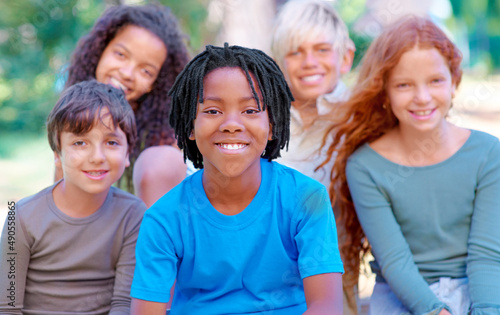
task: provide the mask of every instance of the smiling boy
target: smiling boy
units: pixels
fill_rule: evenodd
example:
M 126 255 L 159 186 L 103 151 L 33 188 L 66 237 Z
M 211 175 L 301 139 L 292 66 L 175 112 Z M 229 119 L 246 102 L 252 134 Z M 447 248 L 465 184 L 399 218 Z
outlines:
M 9 252 L 16 252 L 15 277 L 15 304 L 4 295 L 0 295 L 0 314 L 128 314 L 130 310 L 130 289 L 135 263 L 135 245 L 145 206 L 137 197 L 110 186 L 118 180 L 129 163 L 129 152 L 136 138 L 135 122 L 132 110 L 121 91 L 95 81 L 85 81 L 68 88 L 63 94 L 47 118 L 47 127 L 50 146 L 54 152 L 55 164 L 63 168 L 63 179 L 34 195 L 18 201 L 15 211 L 15 244 L 9 248 L 7 241 L 7 223 L 4 227 L 1 244 L 2 258 Z M 9 267 L 3 258 L 0 264 L 3 278 Z M 3 293 L 9 281 L 1 280 L 0 289 Z
M 278 13 L 275 22 L 272 35 L 272 50 L 273 56 L 283 72 L 288 83 L 295 100 L 292 104 L 291 111 L 290 142 L 288 150 L 277 161 L 319 181 L 329 188 L 330 173 L 334 160 L 317 170 L 316 168 L 326 159 L 326 152 L 320 148 L 326 132 L 332 123 L 332 116 L 339 103 L 346 100 L 349 94 L 346 86 L 340 78 L 351 70 L 355 47 L 349 36 L 348 29 L 330 1 L 318 0 L 290 0 L 283 4 Z
M 289 136 L 289 109 L 292 96 L 281 72 L 272 59 L 260 51 L 226 44 L 223 48 L 210 46 L 191 61 L 177 79 L 171 91 L 173 105 L 170 119 L 184 153 L 200 170 L 164 196 L 146 212 L 139 236 L 137 250 L 137 262 L 131 294 L 133 298 L 131 314 L 165 314 L 167 302 L 170 298 L 170 288 L 176 279 L 171 314 L 288 314 L 342 314 L 341 277 L 343 269 L 338 250 L 334 217 L 325 187 L 298 172 L 272 161 L 287 144 Z

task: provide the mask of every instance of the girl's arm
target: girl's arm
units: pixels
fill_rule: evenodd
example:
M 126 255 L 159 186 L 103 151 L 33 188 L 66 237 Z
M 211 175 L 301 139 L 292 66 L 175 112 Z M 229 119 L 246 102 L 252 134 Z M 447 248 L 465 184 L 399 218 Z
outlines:
M 472 306 L 472 310 L 471 314 L 500 314 L 500 142 L 496 141 L 487 155 L 477 158 L 483 158 L 484 162 L 477 177 L 478 181 L 475 199 L 468 245 L 467 272 L 469 280 L 469 291 L 471 296 Z
M 391 208 L 391 204 L 366 168 L 354 161 L 350 160 L 347 165 L 346 172 L 349 187 L 358 218 L 371 245 L 373 253 L 382 271 L 383 276 L 397 297 L 412 313 L 425 314 L 442 310 L 446 305 L 440 301 L 430 289 L 427 283 L 421 275 L 414 261 L 412 253 Z
M 187 167 L 183 159 L 183 153 L 176 147 L 168 145 L 150 147 L 141 152 L 134 165 L 133 172 L 133 182 L 136 195 L 143 200 L 147 207 L 149 207 L 170 190 L 178 184 L 185 178 Z
M 340 315 L 343 314 L 342 287 L 342 274 L 338 273 L 325 273 L 304 278 L 303 283 L 307 306 L 307 311 L 303 314 L 311 315 L 316 314 L 321 315 L 336 314 Z
M 161 303 L 142 300 L 133 298 L 132 301 L 130 314 L 133 315 L 142 315 L 146 314 L 151 315 L 166 315 L 167 305 L 166 303 Z

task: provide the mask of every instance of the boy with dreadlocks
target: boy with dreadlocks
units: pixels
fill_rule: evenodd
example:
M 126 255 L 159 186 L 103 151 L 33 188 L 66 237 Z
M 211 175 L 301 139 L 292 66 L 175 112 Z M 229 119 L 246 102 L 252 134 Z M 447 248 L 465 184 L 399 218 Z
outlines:
M 180 74 L 170 92 L 172 103 L 170 121 L 184 154 L 201 170 L 189 177 L 159 200 L 146 212 L 140 231 L 136 253 L 137 261 L 132 288 L 132 314 L 165 314 L 166 304 L 170 297 L 170 288 L 176 279 L 171 314 L 276 314 L 342 314 L 341 275 L 343 267 L 339 254 L 334 217 L 325 186 L 295 171 L 272 161 L 288 143 L 290 104 L 293 98 L 282 74 L 275 62 L 261 51 L 226 44 L 223 48 L 210 46 L 191 61 Z

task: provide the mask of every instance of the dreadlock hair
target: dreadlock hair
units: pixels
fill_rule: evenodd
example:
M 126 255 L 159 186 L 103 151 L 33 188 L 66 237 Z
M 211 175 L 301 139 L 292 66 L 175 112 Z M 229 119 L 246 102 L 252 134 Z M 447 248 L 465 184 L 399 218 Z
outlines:
M 336 123 L 330 127 L 323 141 L 324 146 L 327 136 L 333 132 L 333 140 L 327 152 L 327 159 L 322 165 L 326 164 L 337 153 L 334 166 L 331 172 L 330 196 L 333 204 L 338 200 L 341 210 L 339 230 L 343 235 L 344 239 L 340 248 L 346 272 L 343 281 L 344 287 L 352 287 L 358 282 L 360 259 L 370 251 L 370 246 L 356 214 L 348 185 L 345 170 L 349 158 L 361 145 L 374 141 L 398 125 L 398 121 L 391 109 L 386 92 L 386 83 L 393 68 L 398 64 L 401 57 L 404 53 L 416 47 L 423 49 L 436 48 L 447 62 L 453 82 L 458 87 L 461 80 L 462 72 L 460 65 L 462 58 L 461 53 L 440 28 L 427 18 L 409 15 L 403 17 L 389 26 L 374 40 L 365 54 L 361 63 L 358 76 L 349 100 L 341 105 L 342 110 Z
M 168 53 L 165 61 L 160 70 L 151 92 L 144 95 L 137 101 L 137 107 L 134 112 L 137 124 L 138 140 L 133 149 L 130 157 L 132 166 L 141 151 L 151 146 L 162 145 L 170 145 L 175 143 L 173 130 L 168 123 L 168 115 L 170 108 L 170 100 L 167 95 L 167 91 L 171 88 L 177 76 L 187 63 L 190 57 L 185 42 L 186 36 L 181 32 L 177 20 L 168 7 L 148 4 L 150 5 L 132 6 L 121 5 L 110 7 L 97 21 L 89 33 L 80 39 L 72 56 L 68 72 L 68 77 L 65 88 L 82 81 L 95 78 L 96 69 L 103 52 L 109 43 L 124 26 L 133 25 L 146 29 L 158 37 L 164 43 Z M 131 189 L 131 174 L 125 174 L 129 178 L 128 185 Z M 132 167 L 128 168 L 131 173 Z
M 236 67 L 241 68 L 245 73 L 255 99 L 260 110 L 268 110 L 269 119 L 272 126 L 273 139 L 268 142 L 262 157 L 271 160 L 280 156 L 280 149 L 285 148 L 288 144 L 290 133 L 289 127 L 290 113 L 290 107 L 293 97 L 281 71 L 273 59 L 260 50 L 236 46 L 229 46 L 226 42 L 223 47 L 207 45 L 206 50 L 199 54 L 191 61 L 187 65 L 177 78 L 169 94 L 172 98 L 170 117 L 170 123 L 175 132 L 179 147 L 184 153 L 184 159 L 189 158 L 197 168 L 203 168 L 203 158 L 195 142 L 189 138 L 194 126 L 193 122 L 196 117 L 198 103 L 203 103 L 203 78 L 212 71 L 219 68 Z M 254 76 L 258 86 L 255 87 L 250 76 L 251 72 Z M 257 92 L 258 88 L 262 95 L 262 105 Z

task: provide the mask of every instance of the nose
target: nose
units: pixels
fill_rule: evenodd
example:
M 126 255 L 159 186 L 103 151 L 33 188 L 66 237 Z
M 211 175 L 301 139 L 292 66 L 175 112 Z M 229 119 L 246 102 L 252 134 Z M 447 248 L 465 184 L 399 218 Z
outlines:
M 105 160 L 105 155 L 103 149 L 100 145 L 95 145 L 97 146 L 93 146 L 92 151 L 90 157 L 90 162 L 96 164 L 100 164 L 104 162 Z
M 306 67 L 314 67 L 318 64 L 318 60 L 313 51 L 306 51 L 304 54 L 303 65 Z
M 119 72 L 121 76 L 124 80 L 132 80 L 134 77 L 134 67 L 130 62 L 124 64 L 119 68 Z
M 242 131 L 244 127 L 241 118 L 240 114 L 237 112 L 233 112 L 235 113 L 225 113 L 223 116 L 223 120 L 220 126 L 219 130 L 222 132 L 226 132 L 233 133 L 237 132 Z
M 428 86 L 419 86 L 416 91 L 415 98 L 415 102 L 419 104 L 423 104 L 424 105 L 428 103 L 432 98 L 430 91 Z

